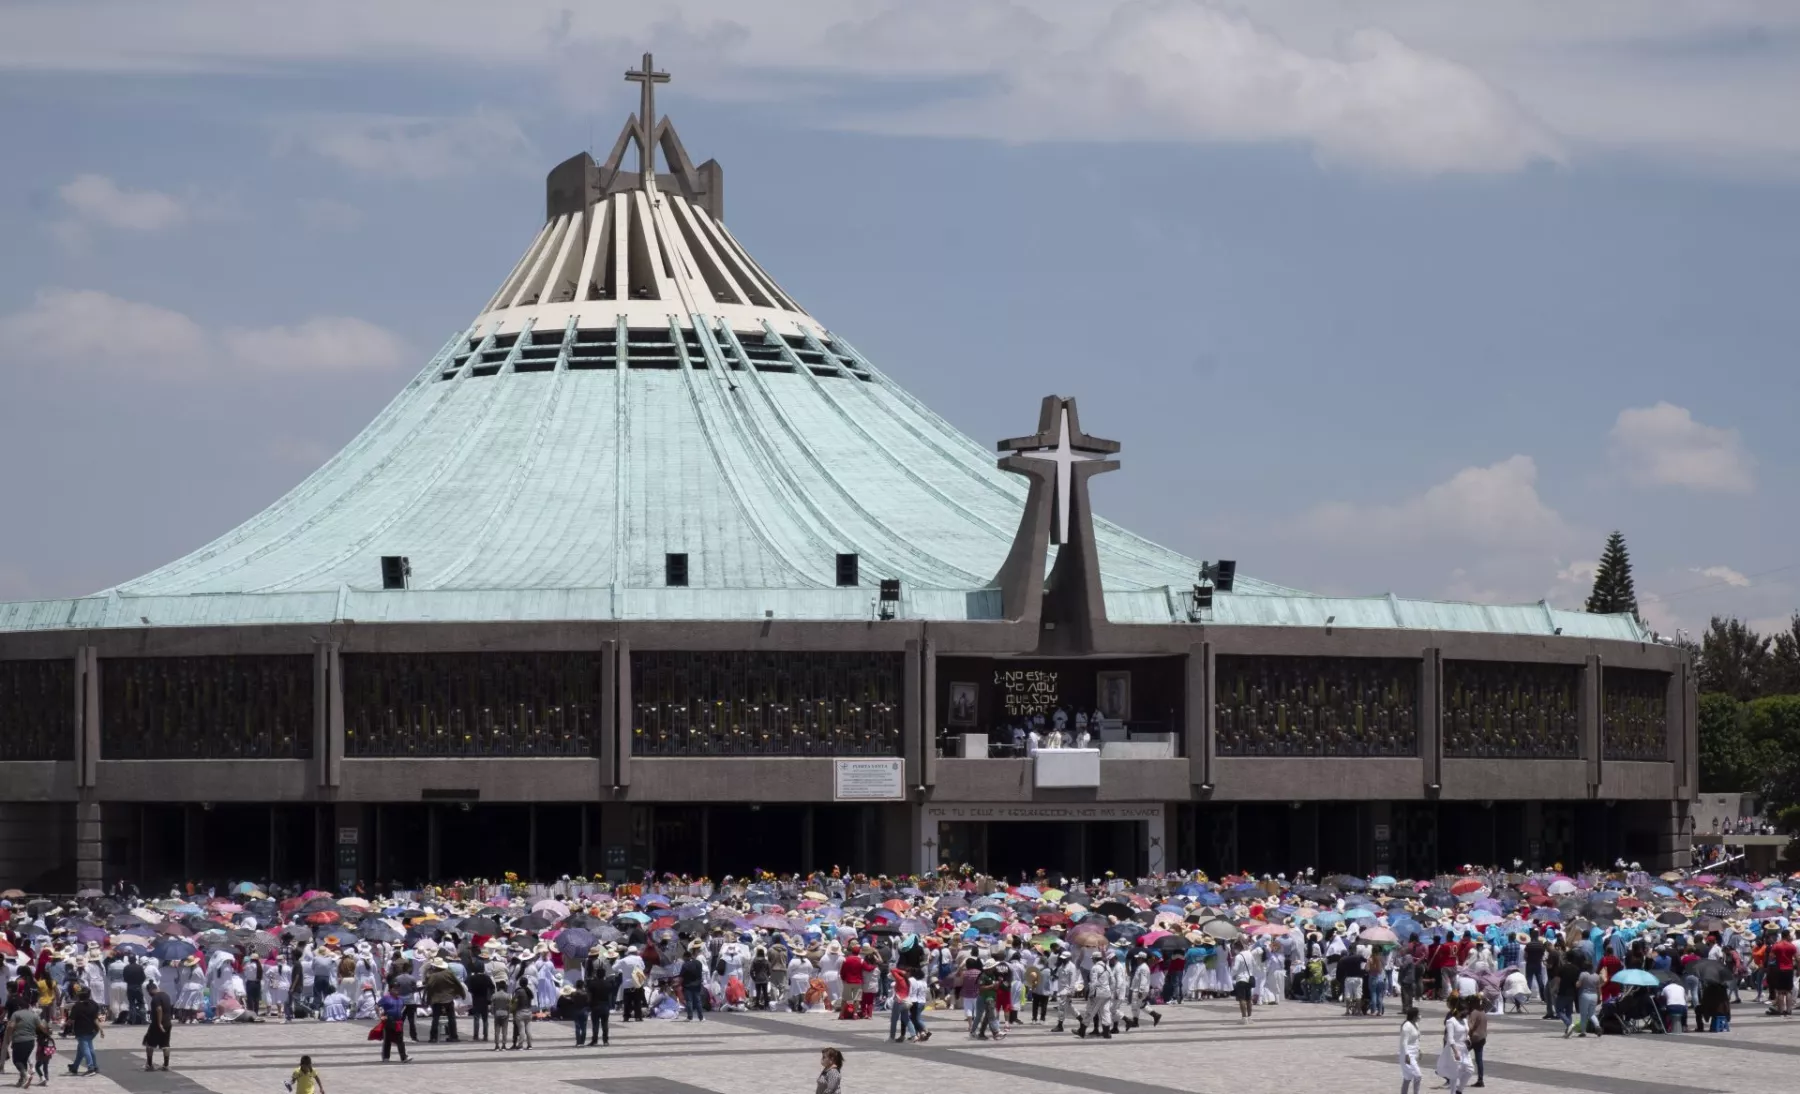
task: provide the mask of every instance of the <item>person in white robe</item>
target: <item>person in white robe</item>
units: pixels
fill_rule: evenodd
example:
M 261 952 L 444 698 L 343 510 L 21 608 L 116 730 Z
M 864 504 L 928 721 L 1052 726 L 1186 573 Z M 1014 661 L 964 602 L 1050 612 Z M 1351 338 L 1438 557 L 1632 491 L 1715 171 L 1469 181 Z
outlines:
M 796 947 L 787 965 L 787 996 L 789 1008 L 797 1013 L 805 1010 L 805 997 L 816 970 L 803 951 Z
M 547 952 L 540 954 L 532 967 L 532 979 L 534 994 L 534 1004 L 536 1011 L 549 1015 L 555 1010 L 560 992 L 559 974 Z
M 842 992 L 841 969 L 843 958 L 840 944 L 833 940 L 828 944 L 824 953 L 819 962 L 819 974 L 825 985 L 827 993 L 827 1009 L 834 1012 L 839 1009 Z
M 1444 1026 L 1444 1046 L 1438 1057 L 1434 1070 L 1436 1074 L 1448 1081 L 1451 1094 L 1460 1094 L 1475 1074 L 1472 1053 L 1469 1043 L 1467 1026 L 1459 1010 L 1453 1009 L 1446 1014 Z
M 182 962 L 177 975 L 177 993 L 174 997 L 174 1008 L 184 1021 L 192 1021 L 206 1006 L 206 976 L 197 956 L 191 956 Z
M 348 998 L 341 990 L 334 990 L 325 998 L 324 1005 L 321 1015 L 321 1020 L 327 1022 L 340 1022 L 347 1021 L 350 1015 L 350 1003 Z
M 1402 1084 L 1401 1094 L 1420 1094 L 1422 1079 L 1420 1060 L 1420 1032 L 1418 1027 L 1419 1013 L 1416 1008 L 1408 1008 L 1400 1032 L 1398 1055 Z
M 279 959 L 266 963 L 264 982 L 264 1000 L 269 1013 L 279 1016 L 284 1013 L 290 990 L 292 969 L 284 953 Z

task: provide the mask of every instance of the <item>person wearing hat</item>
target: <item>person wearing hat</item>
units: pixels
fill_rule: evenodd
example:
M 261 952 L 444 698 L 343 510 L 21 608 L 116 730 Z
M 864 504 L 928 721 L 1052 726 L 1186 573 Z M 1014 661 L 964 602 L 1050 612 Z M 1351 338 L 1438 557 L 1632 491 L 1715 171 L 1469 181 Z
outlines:
M 1090 1031 L 1110 1040 L 1116 1013 L 1114 979 L 1104 959 L 1097 957 L 1087 972 L 1087 999 L 1085 1011 L 1078 1023 L 1076 1035 L 1084 1039 Z
M 1128 1021 L 1129 1028 L 1134 1030 L 1141 1025 L 1141 1017 L 1146 1011 L 1152 1016 L 1153 1028 L 1160 1023 L 1161 1016 L 1159 1012 L 1149 1007 L 1150 993 L 1149 958 L 1145 951 L 1137 950 L 1132 956 L 1128 979 L 1128 995 L 1131 1011 Z
M 177 976 L 177 994 L 174 1005 L 179 1021 L 184 1024 L 194 1021 L 205 1007 L 206 999 L 206 975 L 197 955 L 191 955 L 181 961 Z
M 643 1021 L 645 1015 L 648 974 L 639 946 L 632 945 L 627 948 L 626 954 L 617 964 L 621 980 L 622 1022 Z
M 447 1024 L 446 1041 L 453 1044 L 459 1041 L 455 1009 L 456 1001 L 468 994 L 461 981 L 457 979 L 446 960 L 441 956 L 434 956 L 430 961 L 423 986 L 423 990 L 432 1015 L 429 1037 L 431 1044 L 439 1041 L 440 1020 Z
M 806 998 L 816 969 L 806 953 L 796 945 L 787 964 L 786 974 L 788 1006 L 794 1013 L 802 1013 L 806 1008 Z

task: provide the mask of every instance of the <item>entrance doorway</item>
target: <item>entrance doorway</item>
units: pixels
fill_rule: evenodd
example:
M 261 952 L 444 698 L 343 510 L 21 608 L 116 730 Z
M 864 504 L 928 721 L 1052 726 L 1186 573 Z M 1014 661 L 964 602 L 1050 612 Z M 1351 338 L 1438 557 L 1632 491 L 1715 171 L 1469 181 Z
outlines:
M 940 862 L 956 867 L 966 864 L 991 877 L 1013 879 L 1030 878 L 1040 869 L 1053 879 L 1095 877 L 1110 871 L 1121 877 L 1138 877 L 1147 866 L 1147 824 L 1142 821 L 1024 821 L 948 821 L 940 823 Z

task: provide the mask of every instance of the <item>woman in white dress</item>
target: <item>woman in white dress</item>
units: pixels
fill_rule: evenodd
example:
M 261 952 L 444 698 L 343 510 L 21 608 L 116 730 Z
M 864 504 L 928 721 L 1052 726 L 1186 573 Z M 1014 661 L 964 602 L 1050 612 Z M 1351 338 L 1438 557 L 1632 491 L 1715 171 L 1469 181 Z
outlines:
M 1446 1015 L 1444 1029 L 1444 1046 L 1438 1057 L 1434 1071 L 1448 1082 L 1451 1094 L 1460 1094 L 1475 1074 L 1468 1036 L 1468 1029 L 1462 1012 L 1463 1002 L 1453 1003 Z
M 827 1010 L 835 1012 L 839 1009 L 842 989 L 841 970 L 843 959 L 840 943 L 833 941 L 827 944 L 825 952 L 818 964 L 820 977 L 824 983 L 828 994 Z
M 1420 1049 L 1419 1012 L 1417 1008 L 1407 1008 L 1401 1029 L 1398 1056 L 1402 1085 L 1401 1094 L 1420 1094 L 1422 1079 L 1419 1057 Z
M 268 1013 L 275 1015 L 283 1015 L 290 989 L 292 969 L 284 951 L 278 959 L 270 961 L 265 967 L 264 988 L 264 1000 Z
M 205 1007 L 206 976 L 198 956 L 194 955 L 181 962 L 177 972 L 177 993 L 174 998 L 174 1007 L 180 1020 L 184 1023 L 193 1021 Z

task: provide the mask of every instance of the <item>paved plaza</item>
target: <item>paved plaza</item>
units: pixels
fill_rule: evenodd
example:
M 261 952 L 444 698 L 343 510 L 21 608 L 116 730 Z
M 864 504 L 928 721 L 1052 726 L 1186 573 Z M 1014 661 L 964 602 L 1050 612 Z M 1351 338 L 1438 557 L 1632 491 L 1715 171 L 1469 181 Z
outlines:
M 567 1023 L 535 1023 L 535 1049 L 495 1054 L 486 1043 L 417 1044 L 412 1064 L 381 1064 L 378 1045 L 366 1041 L 367 1024 L 306 1022 L 177 1028 L 171 1073 L 144 1073 L 135 1028 L 114 1028 L 100 1045 L 101 1077 L 67 1078 L 61 1071 L 69 1056 L 58 1054 L 58 1088 L 174 1094 L 263 1094 L 280 1089 L 302 1052 L 311 1055 L 330 1093 L 438 1094 L 445 1091 L 592 1091 L 598 1094 L 790 1094 L 813 1091 L 819 1047 L 835 1044 L 846 1053 L 845 1091 L 929 1094 L 995 1089 L 1012 1094 L 1138 1094 L 1393 1090 L 1398 1018 L 1345 1018 L 1336 1007 L 1291 1003 L 1263 1009 L 1246 1029 L 1228 1000 L 1165 1008 L 1163 1024 L 1107 1041 L 1082 1041 L 1027 1025 L 999 1044 L 967 1040 L 958 1014 L 935 1010 L 926 1019 L 936 1035 L 926 1046 L 888 1044 L 885 1017 L 848 1024 L 821 1014 L 726 1014 L 700 1024 L 663 1020 L 615 1026 L 611 1047 L 576 1049 Z M 1800 1024 L 1761 1017 L 1761 1008 L 1745 1005 L 1729 1035 L 1634 1036 L 1563 1040 L 1559 1025 L 1532 1017 L 1494 1019 L 1488 1049 L 1488 1087 L 1547 1088 L 1608 1094 L 1761 1094 L 1786 1087 L 1800 1053 Z M 1433 1006 L 1422 1021 L 1429 1068 L 1441 1010 Z

